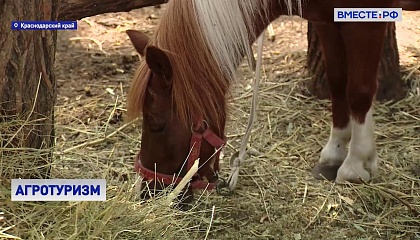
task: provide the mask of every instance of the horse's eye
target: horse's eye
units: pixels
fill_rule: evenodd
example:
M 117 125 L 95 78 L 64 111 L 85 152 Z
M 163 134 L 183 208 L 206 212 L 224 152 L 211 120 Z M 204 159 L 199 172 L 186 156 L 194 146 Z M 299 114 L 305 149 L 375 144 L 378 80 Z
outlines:
M 150 131 L 153 133 L 161 133 L 163 132 L 165 128 L 165 124 L 163 124 L 159 126 L 152 126 L 150 127 Z
M 159 120 L 159 119 L 148 114 L 145 117 L 145 121 L 147 124 L 148 130 L 149 128 L 152 133 L 160 133 L 164 131 L 166 124 L 164 121 Z

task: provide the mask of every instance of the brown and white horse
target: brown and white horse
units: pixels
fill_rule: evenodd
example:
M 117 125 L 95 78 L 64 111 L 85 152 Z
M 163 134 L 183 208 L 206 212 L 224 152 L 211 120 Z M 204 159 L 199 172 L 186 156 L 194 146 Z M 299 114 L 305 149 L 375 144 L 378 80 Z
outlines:
M 298 15 L 313 22 L 322 43 L 327 76 L 331 90 L 332 110 L 332 123 L 330 137 L 321 152 L 319 161 L 315 166 L 313 172 L 318 178 L 321 174 L 330 180 L 355 182 L 368 181 L 377 173 L 379 160 L 377 155 L 372 114 L 372 104 L 377 88 L 377 74 L 381 50 L 387 23 L 383 22 L 359 23 L 334 23 L 334 8 L 380 8 L 395 7 L 395 0 L 309 0 L 305 1 L 297 0 L 170 0 L 158 27 L 150 38 L 140 32 L 132 30 L 126 31 L 136 50 L 144 58 L 135 76 L 128 97 L 128 112 L 132 118 L 143 115 L 141 149 L 135 164 L 136 170 L 147 180 L 157 181 L 166 186 L 173 182 L 177 185 L 196 159 L 200 158 L 200 167 L 187 190 L 189 197 L 186 201 L 192 200 L 192 188 L 212 188 L 216 186 L 218 166 L 218 151 L 225 143 L 224 133 L 227 114 L 227 98 L 229 94 L 229 87 L 235 79 L 235 73 L 239 64 L 245 56 L 252 57 L 251 45 L 270 23 L 281 15 Z

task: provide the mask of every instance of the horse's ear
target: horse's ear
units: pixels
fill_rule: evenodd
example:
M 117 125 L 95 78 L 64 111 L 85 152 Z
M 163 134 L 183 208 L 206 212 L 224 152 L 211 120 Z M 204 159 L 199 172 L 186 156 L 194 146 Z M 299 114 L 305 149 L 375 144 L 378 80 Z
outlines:
M 148 46 L 146 49 L 146 62 L 149 67 L 154 74 L 161 76 L 166 80 L 168 84 L 170 83 L 172 76 L 172 67 L 169 58 L 166 53 L 157 47 L 153 46 Z
M 145 34 L 141 32 L 134 30 L 126 30 L 127 35 L 129 36 L 130 40 L 132 43 L 137 52 L 143 57 L 144 55 L 144 51 L 149 41 L 149 37 Z

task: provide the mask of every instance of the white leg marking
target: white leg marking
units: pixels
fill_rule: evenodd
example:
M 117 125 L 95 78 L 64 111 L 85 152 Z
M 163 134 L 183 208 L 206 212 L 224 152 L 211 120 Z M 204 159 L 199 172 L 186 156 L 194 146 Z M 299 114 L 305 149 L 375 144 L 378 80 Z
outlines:
M 325 164 L 334 166 L 341 165 L 347 156 L 347 152 L 346 147 L 351 138 L 352 124 L 350 120 L 348 124 L 344 129 L 342 129 L 331 127 L 330 137 L 329 140 L 322 150 L 321 153 L 321 157 L 319 162 Z
M 350 141 L 349 152 L 343 164 L 338 171 L 336 181 L 341 182 L 349 181 L 350 182 L 360 182 L 359 178 L 361 178 L 365 181 L 369 181 L 371 176 L 377 174 L 378 164 L 379 160 L 377 156 L 374 133 L 374 124 L 372 116 L 372 106 L 366 115 L 363 125 L 353 121 L 352 133 L 352 137 Z

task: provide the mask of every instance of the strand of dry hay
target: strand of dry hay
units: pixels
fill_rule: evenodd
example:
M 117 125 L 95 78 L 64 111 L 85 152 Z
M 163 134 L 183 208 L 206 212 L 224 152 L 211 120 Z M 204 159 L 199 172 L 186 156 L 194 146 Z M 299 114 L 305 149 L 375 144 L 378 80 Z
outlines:
M 195 174 L 197 173 L 199 164 L 199 159 L 196 159 L 190 170 L 188 170 L 188 171 L 177 186 L 175 188 L 173 191 L 171 191 L 167 198 L 167 205 L 170 206 L 172 205 L 175 199 L 179 196 L 181 192 L 190 181 Z

